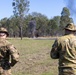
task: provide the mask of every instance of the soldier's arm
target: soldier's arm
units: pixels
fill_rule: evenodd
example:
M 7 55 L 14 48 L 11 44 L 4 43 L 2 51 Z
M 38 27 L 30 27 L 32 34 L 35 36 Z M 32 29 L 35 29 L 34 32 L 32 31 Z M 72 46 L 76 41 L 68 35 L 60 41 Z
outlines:
M 58 41 L 56 39 L 55 41 L 50 52 L 50 54 L 51 58 L 56 59 L 60 58 L 59 57 L 58 45 Z
M 8 49 L 10 50 L 11 58 L 11 66 L 14 66 L 19 60 L 19 52 L 18 54 L 16 47 L 15 49 L 14 45 L 10 45 L 12 44 L 8 45 Z

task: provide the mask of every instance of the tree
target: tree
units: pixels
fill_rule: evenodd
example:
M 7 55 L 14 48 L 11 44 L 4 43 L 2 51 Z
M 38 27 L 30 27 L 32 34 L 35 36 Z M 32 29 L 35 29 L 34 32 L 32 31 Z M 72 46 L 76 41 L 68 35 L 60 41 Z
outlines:
M 70 12 L 68 8 L 66 7 L 64 7 L 61 13 L 61 16 L 70 16 Z
M 31 12 L 33 13 L 29 14 L 27 18 L 29 21 L 26 22 L 28 22 L 28 26 L 29 26 L 29 22 L 30 22 L 32 18 L 35 18 L 36 24 L 36 31 L 35 35 L 38 37 L 39 36 L 45 36 L 47 34 L 46 29 L 47 31 L 48 18 L 44 15 L 40 13 L 35 12 Z M 29 30 L 29 27 L 28 28 Z M 29 33 L 29 32 L 28 31 L 28 33 Z
M 25 13 L 27 13 L 29 9 L 28 6 L 29 8 L 29 1 L 27 0 L 14 0 L 13 4 L 14 10 L 13 12 L 15 17 L 17 17 L 19 20 L 19 26 L 21 41 L 22 39 L 23 34 L 22 36 L 22 30 L 24 21 Z
M 17 37 L 19 37 L 19 30 L 18 23 L 19 23 L 17 18 L 13 16 L 9 18 L 10 22 L 9 29 L 10 36 Z
M 60 31 L 63 31 L 59 33 L 62 34 L 64 34 L 63 27 L 64 29 L 65 25 L 67 25 L 69 23 L 73 22 L 73 20 L 74 19 L 70 18 L 70 12 L 68 8 L 66 7 L 65 6 L 62 10 L 61 14 L 60 23 Z
M 54 36 L 58 35 L 58 33 L 60 22 L 60 16 L 55 16 L 55 17 L 49 20 L 47 28 L 47 33 L 52 36 Z
M 7 22 L 8 18 L 4 17 L 6 18 L 1 19 L 0 23 L 2 27 L 7 27 Z

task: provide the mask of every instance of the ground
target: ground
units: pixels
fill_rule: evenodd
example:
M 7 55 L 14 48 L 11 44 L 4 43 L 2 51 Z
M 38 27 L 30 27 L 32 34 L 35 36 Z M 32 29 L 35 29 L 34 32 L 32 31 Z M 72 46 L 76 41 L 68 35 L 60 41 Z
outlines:
M 12 69 L 13 74 L 16 75 L 57 75 L 58 71 L 57 66 L 58 68 L 58 60 L 51 59 L 50 56 L 51 47 L 54 41 L 55 40 L 46 39 L 40 40 L 42 39 L 22 39 L 24 40 L 16 39 L 12 39 L 10 40 L 9 38 L 9 41 L 13 43 L 19 51 L 20 55 L 19 61 Z

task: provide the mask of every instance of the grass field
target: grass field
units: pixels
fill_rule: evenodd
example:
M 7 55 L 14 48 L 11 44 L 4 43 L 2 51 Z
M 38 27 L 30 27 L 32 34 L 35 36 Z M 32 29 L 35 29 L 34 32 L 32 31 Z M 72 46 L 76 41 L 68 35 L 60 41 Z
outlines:
M 58 61 L 50 58 L 50 53 L 51 47 L 54 41 L 55 40 L 48 40 L 50 39 L 46 40 L 42 40 L 32 39 L 26 39 L 26 38 L 22 40 L 18 39 L 8 39 L 11 43 L 15 45 L 15 46 L 18 50 L 20 54 L 20 58 L 18 63 L 12 68 L 13 75 L 57 75 L 58 71 L 57 69 L 58 63 Z

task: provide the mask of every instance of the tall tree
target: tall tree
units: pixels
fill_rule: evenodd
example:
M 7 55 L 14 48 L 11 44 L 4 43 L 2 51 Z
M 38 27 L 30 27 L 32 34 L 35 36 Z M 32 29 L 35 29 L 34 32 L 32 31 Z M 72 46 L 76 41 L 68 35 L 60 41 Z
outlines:
M 25 13 L 27 13 L 29 9 L 29 1 L 27 0 L 13 0 L 13 5 L 14 11 L 13 12 L 15 17 L 18 17 L 19 21 L 19 26 L 21 41 L 22 39 L 23 34 L 22 36 L 22 30 L 24 21 Z
M 74 19 L 70 18 L 70 12 L 68 8 L 66 7 L 65 6 L 62 10 L 61 14 L 60 23 L 60 31 L 64 28 L 66 24 L 73 22 L 73 20 Z M 63 34 L 65 32 L 63 31 L 59 34 Z

